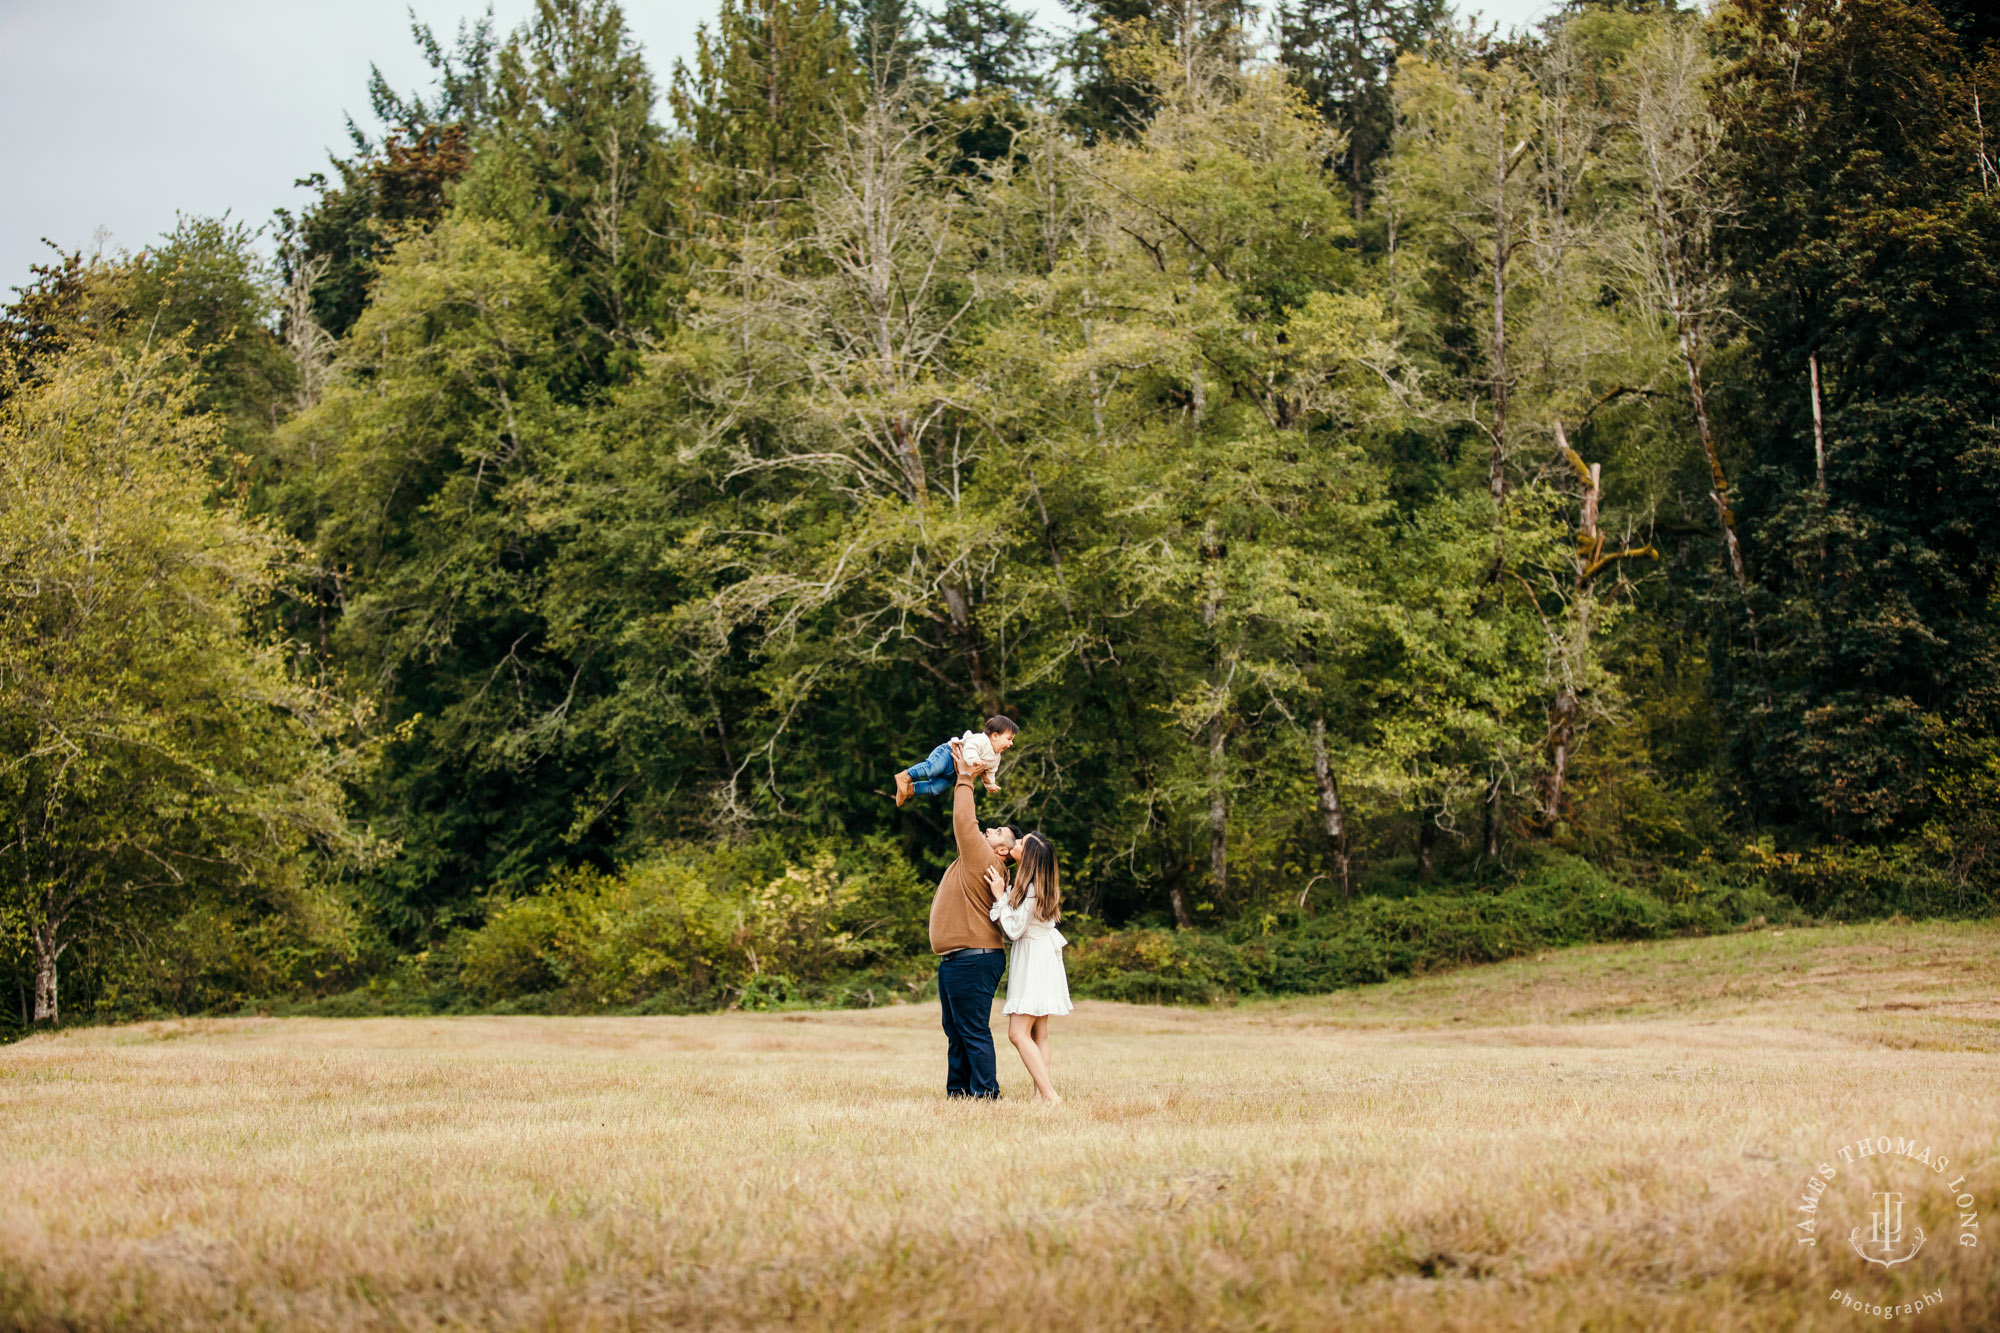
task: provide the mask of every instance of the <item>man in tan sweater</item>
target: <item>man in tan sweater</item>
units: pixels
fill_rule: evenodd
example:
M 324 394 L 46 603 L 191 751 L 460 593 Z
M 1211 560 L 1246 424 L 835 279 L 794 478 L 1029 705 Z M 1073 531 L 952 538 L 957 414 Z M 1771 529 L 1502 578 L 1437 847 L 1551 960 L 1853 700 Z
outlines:
M 991 866 L 1005 868 L 1016 852 L 1018 833 L 1009 825 L 981 830 L 975 817 L 973 783 L 986 769 L 965 759 L 953 741 L 957 775 L 952 797 L 952 826 L 959 857 L 944 872 L 933 900 L 929 922 L 930 946 L 939 956 L 938 987 L 948 1048 L 947 1097 L 999 1097 L 990 1024 L 991 1003 L 1006 964 L 1005 939 L 990 914 L 994 898 L 985 876 Z

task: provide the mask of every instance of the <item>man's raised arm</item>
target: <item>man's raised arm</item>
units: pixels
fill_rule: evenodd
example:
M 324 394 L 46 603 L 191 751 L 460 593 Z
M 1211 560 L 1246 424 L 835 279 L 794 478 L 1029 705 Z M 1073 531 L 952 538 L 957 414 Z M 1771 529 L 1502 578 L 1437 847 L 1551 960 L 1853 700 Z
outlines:
M 994 852 L 978 826 L 972 783 L 976 774 L 963 756 L 961 748 L 955 741 L 952 746 L 956 770 L 956 780 L 953 792 L 952 824 L 959 857 L 967 872 L 977 880 L 987 866 L 996 863 Z

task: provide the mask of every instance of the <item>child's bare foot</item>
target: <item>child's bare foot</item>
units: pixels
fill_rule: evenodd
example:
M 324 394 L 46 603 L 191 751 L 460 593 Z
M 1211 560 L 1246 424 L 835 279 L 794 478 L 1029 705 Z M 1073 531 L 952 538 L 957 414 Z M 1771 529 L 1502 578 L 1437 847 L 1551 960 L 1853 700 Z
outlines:
M 894 780 L 895 788 L 895 804 L 899 809 L 913 794 L 913 781 L 906 771 L 900 771 L 895 774 Z

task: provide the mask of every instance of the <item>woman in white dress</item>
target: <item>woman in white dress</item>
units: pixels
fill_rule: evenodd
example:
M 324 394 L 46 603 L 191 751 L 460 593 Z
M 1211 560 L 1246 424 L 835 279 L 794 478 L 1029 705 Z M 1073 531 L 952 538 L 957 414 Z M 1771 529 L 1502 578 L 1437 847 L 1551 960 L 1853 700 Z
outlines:
M 996 900 L 989 913 L 1012 942 L 1009 956 L 1004 1011 L 1009 1017 L 1009 1036 L 1035 1084 L 1038 1101 L 1054 1104 L 1062 1101 L 1052 1084 L 1049 1018 L 1072 1012 L 1062 955 L 1066 942 L 1055 926 L 1060 914 L 1059 876 L 1053 846 L 1038 831 L 1023 838 L 1011 893 L 997 867 L 986 872 Z

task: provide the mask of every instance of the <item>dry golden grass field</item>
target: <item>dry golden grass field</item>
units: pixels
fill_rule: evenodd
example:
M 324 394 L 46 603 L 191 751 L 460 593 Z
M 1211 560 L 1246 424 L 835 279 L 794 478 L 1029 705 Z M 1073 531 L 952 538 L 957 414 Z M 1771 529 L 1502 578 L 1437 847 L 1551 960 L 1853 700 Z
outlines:
M 1055 1069 L 1067 1106 L 1031 1106 L 1018 1060 L 1002 1046 L 1003 1103 L 945 1104 L 936 1007 L 709 1017 L 187 1021 L 61 1032 L 0 1050 L 0 1328 L 290 1329 L 784 1327 L 807 1329 L 1587 1329 L 2000 1329 L 2000 927 L 1921 925 L 1822 929 L 1588 949 L 1310 1000 L 1202 1010 L 1085 1004 L 1055 1027 Z M 1862 1263 L 1847 1241 L 1884 1185 L 1907 1191 L 1906 1225 L 1928 1232 L 1917 1257 L 1894 1268 Z M 1840 1160 L 1839 1146 L 1880 1133 L 1919 1141 L 1953 1165 L 1938 1178 L 1896 1156 Z M 1796 1205 L 1818 1163 L 1836 1166 L 1817 1247 L 1796 1244 Z M 1836 1289 L 1888 1306 L 1942 1300 L 1892 1320 L 1845 1307 Z M 1968 1232 L 1942 1181 L 1963 1174 L 1981 1226 Z

